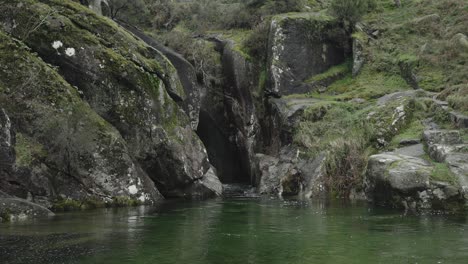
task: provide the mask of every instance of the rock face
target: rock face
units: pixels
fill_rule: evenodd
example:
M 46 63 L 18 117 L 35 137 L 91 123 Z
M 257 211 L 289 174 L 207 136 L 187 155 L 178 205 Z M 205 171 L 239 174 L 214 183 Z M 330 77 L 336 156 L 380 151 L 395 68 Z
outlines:
M 162 198 L 158 190 L 166 197 L 205 197 L 217 195 L 222 187 L 211 168 L 205 148 L 193 129 L 198 121 L 190 117 L 190 103 L 184 104 L 191 94 L 186 93 L 177 73 L 171 62 L 158 51 L 133 36 L 113 22 L 72 1 L 46 0 L 31 1 L 12 1 L 2 4 L 8 12 L 0 17 L 0 27 L 32 49 L 40 58 L 33 56 L 27 48 L 2 33 L 0 47 L 2 54 L 0 68 L 1 106 L 5 108 L 16 134 L 16 170 L 0 188 L 23 198 L 30 193 L 45 205 L 55 198 L 66 197 L 81 199 L 96 197 L 105 201 L 113 197 L 125 196 L 144 202 L 154 202 Z M 36 23 L 36 17 L 42 24 L 31 31 L 31 23 Z
M 396 153 L 384 153 L 382 154 L 374 155 L 369 158 L 366 180 L 367 184 L 366 189 L 367 196 L 375 203 L 379 205 L 400 208 L 404 208 L 408 210 L 435 209 L 444 209 L 462 207 L 464 202 L 458 187 L 446 182 L 439 182 L 431 180 L 431 176 L 433 169 L 432 165 L 428 162 L 420 158 L 395 154 Z
M 198 124 L 199 113 L 201 105 L 200 98 L 201 87 L 197 80 L 196 72 L 193 66 L 184 58 L 179 54 L 168 48 L 162 45 L 152 38 L 145 34 L 139 29 L 127 24 L 121 23 L 121 25 L 141 39 L 146 43 L 168 58 L 177 71 L 177 75 L 173 73 L 171 77 L 166 80 L 165 87 L 173 87 L 168 92 L 172 99 L 179 104 L 190 118 L 193 130 L 197 128 Z M 179 79 L 183 87 L 183 91 L 178 87 L 179 83 Z
M 136 163 L 132 161 L 127 145 L 117 130 L 91 110 L 89 106 L 79 98 L 78 92 L 68 84 L 52 69 L 39 58 L 30 54 L 25 46 L 0 33 L 1 44 L 0 49 L 2 53 L 0 70 L 1 104 L 6 109 L 1 114 L 2 132 L 2 150 L 4 159 L 12 165 L 2 165 L 3 174 L 0 180 L 2 190 L 22 198 L 32 195 L 34 201 L 46 205 L 54 199 L 62 196 L 75 199 L 85 199 L 91 197 L 108 201 L 113 197 L 126 196 L 147 203 L 157 202 L 161 197 L 154 184 Z M 12 134 L 11 125 L 13 125 L 16 133 Z M 8 151 L 8 147 L 17 149 Z M 16 141 L 13 145 L 12 137 Z M 16 152 L 16 156 L 11 154 Z
M 217 168 L 222 183 L 242 182 L 251 184 L 255 182 L 254 167 L 254 158 L 257 142 L 259 126 L 253 92 L 257 86 L 256 69 L 235 47 L 234 42 L 215 37 L 213 39 L 221 56 L 222 74 L 222 82 L 218 85 L 213 85 L 205 87 L 202 98 L 200 121 L 198 129 L 198 134 L 207 147 L 211 163 Z
M 278 94 L 285 95 L 308 92 L 313 88 L 303 82 L 316 75 L 324 72 L 332 66 L 343 63 L 345 59 L 345 54 L 350 52 L 350 48 L 347 43 L 347 37 L 344 31 L 339 27 L 338 22 L 322 14 L 310 13 L 288 14 L 276 16 L 272 19 L 270 30 L 268 49 L 268 76 L 269 86 L 272 91 Z

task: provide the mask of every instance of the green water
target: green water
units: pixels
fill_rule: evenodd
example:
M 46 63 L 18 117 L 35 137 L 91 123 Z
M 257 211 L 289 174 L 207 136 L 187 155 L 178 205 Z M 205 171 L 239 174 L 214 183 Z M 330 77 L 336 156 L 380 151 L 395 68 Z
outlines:
M 260 199 L 239 199 L 235 200 L 215 200 L 203 202 L 174 202 L 165 204 L 157 208 L 114 209 L 62 214 L 51 219 L 26 223 L 0 224 L 0 263 L 152 263 L 156 264 L 173 263 L 201 264 L 212 263 L 266 263 L 270 264 L 301 263 L 468 263 L 468 220 L 466 215 L 445 215 L 403 216 L 400 212 L 372 209 L 364 205 L 351 205 Z

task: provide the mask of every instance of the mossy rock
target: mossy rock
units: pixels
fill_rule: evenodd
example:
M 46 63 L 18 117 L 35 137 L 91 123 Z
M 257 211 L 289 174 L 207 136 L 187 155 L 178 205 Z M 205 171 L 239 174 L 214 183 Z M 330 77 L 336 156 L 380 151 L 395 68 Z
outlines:
M 1 18 L 0 24 L 5 25 L 15 21 L 16 27 L 10 29 L 10 33 L 15 37 L 22 40 L 45 61 L 57 67 L 59 72 L 67 82 L 74 86 L 93 110 L 109 124 L 116 128 L 127 144 L 130 157 L 136 157 L 145 172 L 157 183 L 159 188 L 167 192 L 193 184 L 197 184 L 196 179 L 202 178 L 209 168 L 208 158 L 203 145 L 191 127 L 190 120 L 169 94 L 178 94 L 183 97 L 183 90 L 174 68 L 164 56 L 135 37 L 109 19 L 97 15 L 85 7 L 69 0 L 36 0 L 22 1 L 16 0 L 8 2 L 3 8 L 8 15 Z M 31 21 L 35 23 L 43 21 L 31 30 Z M 108 155 L 112 154 L 112 149 L 105 149 Z M 16 8 L 21 2 L 22 8 Z M 51 97 L 59 95 L 54 93 Z
M 97 114 L 81 99 L 77 89 L 68 84 L 56 71 L 31 52 L 25 45 L 0 31 L 0 69 L 0 86 L 4 88 L 0 95 L 0 103 L 10 118 L 16 134 L 16 161 L 19 171 L 9 176 L 11 180 L 20 184 L 19 188 L 24 195 L 29 192 L 34 196 L 40 196 L 49 201 L 55 198 L 53 194 L 70 196 L 79 199 L 86 197 L 91 193 L 100 197 L 105 197 L 109 194 L 125 193 L 136 198 L 140 198 L 149 203 L 158 201 L 161 197 L 151 181 L 131 158 L 127 145 L 117 130 Z M 130 186 L 135 185 L 139 187 L 137 192 L 130 191 Z

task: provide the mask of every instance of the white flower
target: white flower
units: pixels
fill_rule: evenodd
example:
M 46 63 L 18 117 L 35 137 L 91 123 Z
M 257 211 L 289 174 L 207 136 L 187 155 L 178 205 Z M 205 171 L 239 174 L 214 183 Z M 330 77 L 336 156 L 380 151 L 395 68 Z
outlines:
M 55 41 L 52 43 L 52 47 L 57 50 L 58 49 L 63 46 L 63 43 L 60 41 Z
M 75 55 L 75 49 L 73 48 L 68 48 L 65 50 L 65 54 L 70 57 Z

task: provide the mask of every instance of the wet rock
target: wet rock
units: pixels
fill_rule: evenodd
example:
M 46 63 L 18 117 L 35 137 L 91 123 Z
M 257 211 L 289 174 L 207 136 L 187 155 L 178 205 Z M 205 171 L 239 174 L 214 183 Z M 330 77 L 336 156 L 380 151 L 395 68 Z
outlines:
M 179 54 L 158 42 L 154 39 L 145 34 L 137 28 L 119 21 L 121 25 L 141 39 L 146 43 L 158 51 L 170 61 L 177 71 L 177 73 L 168 70 L 171 66 L 166 66 L 166 72 L 170 72 L 172 76 L 162 76 L 163 80 L 166 78 L 165 86 L 172 98 L 180 105 L 190 118 L 192 127 L 195 131 L 198 125 L 199 112 L 201 107 L 200 94 L 202 89 L 198 83 L 195 69 L 188 61 Z M 179 80 L 183 87 L 183 91 L 179 87 Z
M 337 21 L 318 13 L 301 13 L 297 14 L 285 14 L 276 16 L 272 19 L 268 47 L 268 68 L 269 82 L 268 87 L 276 93 L 285 95 L 307 92 L 312 88 L 303 82 L 316 75 L 324 72 L 332 66 L 343 63 L 345 59 L 345 51 L 351 52 L 346 40 L 347 38 L 346 33 L 342 30 Z
M 223 192 L 223 186 L 218 177 L 215 168 L 211 166 L 210 168 L 201 179 L 197 179 L 198 183 L 190 185 L 188 189 L 185 192 L 187 197 L 199 199 L 203 199 L 221 196 Z M 182 196 L 181 194 L 176 196 Z

